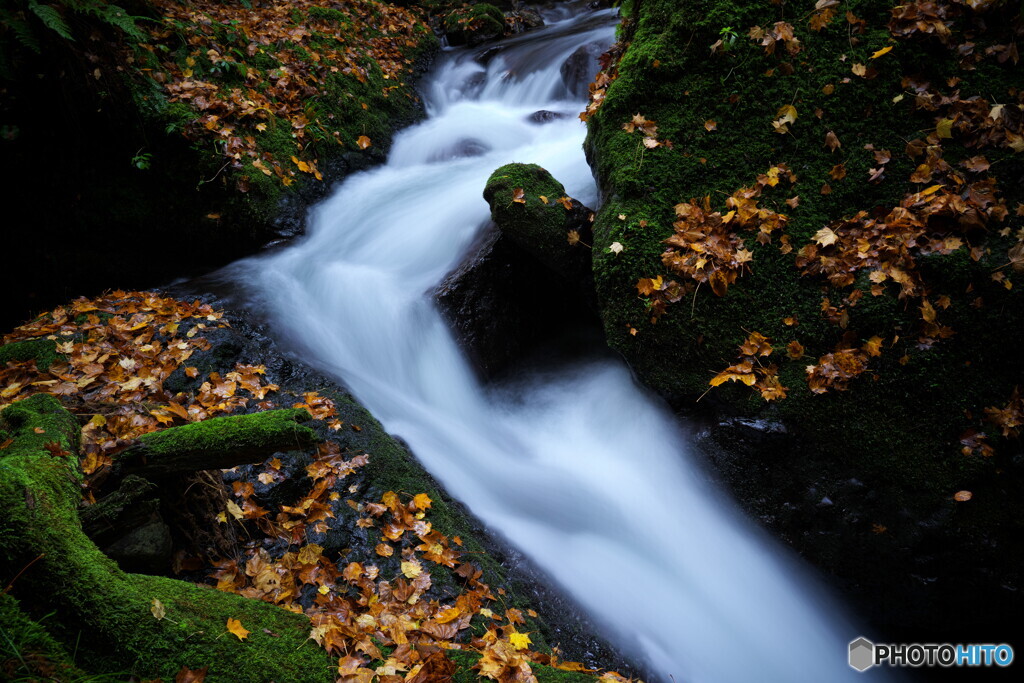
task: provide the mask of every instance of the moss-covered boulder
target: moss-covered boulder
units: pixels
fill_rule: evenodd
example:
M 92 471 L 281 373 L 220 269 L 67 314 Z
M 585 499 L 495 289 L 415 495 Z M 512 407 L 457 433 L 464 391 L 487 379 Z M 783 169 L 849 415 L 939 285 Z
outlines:
M 450 45 L 454 46 L 465 45 L 474 46 L 500 38 L 505 34 L 505 17 L 503 12 L 492 4 L 484 3 L 478 3 L 455 8 L 446 14 L 443 21 L 444 32 Z
M 592 212 L 578 201 L 566 196 L 564 186 L 551 176 L 550 172 L 535 164 L 512 163 L 496 169 L 489 178 L 484 190 L 484 197 L 490 205 L 492 218 L 503 234 L 551 270 L 574 282 L 581 283 L 589 281 L 591 222 Z
M 45 338 L 15 342 L 0 346 L 0 366 L 10 362 L 34 360 L 38 369 L 44 372 L 48 370 L 51 364 L 64 357 L 56 351 L 56 341 Z
M 960 625 L 983 623 L 975 602 L 1012 611 L 1019 559 L 1021 469 L 1014 417 L 1022 408 L 1014 388 L 1024 372 L 1024 357 L 1010 350 L 1024 324 L 1024 302 L 1012 262 L 1021 240 L 1019 209 L 1024 196 L 1019 67 L 1003 55 L 1020 7 L 986 2 L 976 11 L 960 3 L 942 3 L 943 20 L 915 24 L 912 5 L 866 0 L 792 15 L 764 2 L 636 0 L 627 4 L 621 35 L 593 89 L 586 149 L 607 200 L 595 223 L 593 271 L 607 338 L 649 385 L 688 411 L 700 405 L 757 425 L 767 419 L 787 425 L 787 448 L 729 461 L 727 475 L 748 506 L 810 557 L 860 590 L 880 621 L 934 630 L 939 609 L 922 611 L 912 600 L 970 612 Z M 953 500 L 957 491 L 971 491 L 970 502 Z
M 63 643 L 76 643 L 76 657 L 89 660 L 91 671 L 122 671 L 145 677 L 173 678 L 183 666 L 193 669 L 208 667 L 207 680 L 276 680 L 319 681 L 332 680 L 333 665 L 327 654 L 308 639 L 309 619 L 268 604 L 171 579 L 124 573 L 83 534 L 77 512 L 81 477 L 74 455 L 79 429 L 75 419 L 54 397 L 38 394 L 7 407 L 0 415 L 0 426 L 12 439 L 0 453 L 0 502 L 0 554 L 12 591 L 34 618 L 48 617 L 48 631 Z M 251 632 L 244 642 L 227 632 L 228 618 L 237 619 Z M 5 614 L 4 627 L 12 624 Z

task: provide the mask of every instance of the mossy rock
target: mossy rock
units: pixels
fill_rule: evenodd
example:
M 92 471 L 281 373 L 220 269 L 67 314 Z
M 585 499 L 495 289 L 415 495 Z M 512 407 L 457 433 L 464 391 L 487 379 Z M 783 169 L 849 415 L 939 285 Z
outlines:
M 12 362 L 35 360 L 37 368 L 45 373 L 55 361 L 66 358 L 63 354 L 58 353 L 56 349 L 56 341 L 44 338 L 9 343 L 0 347 L 0 365 Z
M 449 44 L 453 46 L 466 45 L 474 46 L 500 38 L 505 34 L 505 20 L 503 12 L 492 4 L 480 3 L 451 10 L 444 18 L 443 25 Z
M 489 178 L 484 190 L 484 197 L 490 205 L 492 218 L 504 235 L 551 270 L 571 280 L 579 281 L 588 276 L 590 255 L 586 244 L 591 238 L 589 219 L 592 212 L 576 200 L 566 198 L 564 186 L 551 176 L 550 172 L 535 164 L 511 163 L 496 169 Z M 575 231 L 574 240 L 570 243 L 570 232 Z
M 51 395 L 38 394 L 12 405 L 0 413 L 0 426 L 13 436 L 13 442 L 0 452 L 0 499 L 5 513 L 0 520 L 0 555 L 6 576 L 30 566 L 13 584 L 12 595 L 21 601 L 22 609 L 35 620 L 49 614 L 49 634 L 67 649 L 74 648 L 82 668 L 92 672 L 129 672 L 137 676 L 173 678 L 184 665 L 192 669 L 208 667 L 207 681 L 253 680 L 333 681 L 333 661 L 308 638 L 309 620 L 269 604 L 162 577 L 126 574 L 83 534 L 77 512 L 81 475 L 73 455 L 55 455 L 44 446 L 53 442 L 71 454 L 77 445 L 78 423 Z M 227 618 L 239 619 L 251 633 L 244 643 L 226 631 Z M 155 599 L 165 607 L 167 617 L 159 619 L 152 613 Z
M 703 407 L 720 415 L 784 421 L 793 437 L 792 449 L 773 456 L 792 459 L 801 495 L 819 491 L 813 502 L 771 490 L 738 464 L 732 483 L 749 496 L 744 502 L 828 570 L 863 586 L 870 568 L 849 552 L 858 537 L 878 553 L 871 561 L 888 572 L 934 572 L 947 587 L 958 575 L 969 585 L 1000 584 L 982 577 L 988 572 L 1015 586 L 1012 541 L 1021 531 L 1019 443 L 983 423 L 985 407 L 1004 407 L 1024 372 L 1024 357 L 1010 349 L 1024 325 L 1024 294 L 991 278 L 1006 262 L 1019 218 L 995 225 L 978 241 L 977 261 L 964 249 L 919 258 L 917 268 L 931 289 L 930 298 L 949 297 L 937 319 L 956 333 L 933 344 L 920 342 L 921 300 L 901 299 L 891 283 L 874 296 L 865 271 L 851 287 L 832 287 L 825 278 L 802 274 L 793 262 L 797 252 L 824 226 L 862 210 L 891 209 L 907 194 L 924 188 L 907 181 L 918 163 L 904 153 L 907 142 L 935 129 L 934 114 L 914 110 L 902 77 L 912 74 L 940 85 L 955 74 L 960 94 L 1009 99 L 1008 90 L 1019 85 L 1019 68 L 984 58 L 971 70 L 959 69 L 960 56 L 933 38 L 894 41 L 887 28 L 893 2 L 862 0 L 842 6 L 865 21 L 863 32 L 853 31 L 842 13 L 820 31 L 810 30 L 807 17 L 790 18 L 801 49 L 791 56 L 780 41 L 773 56 L 746 35 L 750 26 L 772 27 L 780 18 L 776 7 L 750 0 L 680 3 L 669 0 L 632 0 L 619 37 L 628 44 L 600 109 L 589 119 L 585 147 L 607 200 L 595 221 L 593 273 L 608 344 L 624 356 L 643 381 L 685 412 Z M 781 163 L 796 173 L 797 182 L 765 189 L 759 204 L 786 214 L 793 253 L 783 253 L 777 237 L 762 245 L 751 232 L 739 234 L 752 256 L 750 268 L 720 297 L 702 285 L 656 320 L 636 285 L 641 278 L 684 279 L 661 264 L 678 203 L 708 196 L 712 209 L 727 213 L 725 198 Z M 769 337 L 787 397 L 770 404 L 748 387 L 733 383 L 710 389 L 709 380 L 737 360 L 739 346 L 752 330 Z M 846 390 L 814 394 L 808 387 L 805 367 L 844 343 L 858 346 L 876 334 L 885 340 L 882 352 Z M 827 552 L 823 535 L 780 521 L 779 507 L 790 506 L 811 518 L 823 514 L 815 504 L 826 496 L 841 510 L 845 504 L 843 481 L 863 481 L 872 495 L 854 505 L 857 520 L 831 528 Z M 984 148 L 1008 208 L 1024 200 L 1024 156 L 1007 149 Z M 985 429 L 997 450 L 994 458 L 964 456 L 959 440 L 967 428 Z M 636 113 L 657 122 L 657 138 L 673 144 L 646 150 L 640 133 L 622 128 Z M 1009 5 L 986 16 L 991 32 L 974 36 L 980 52 L 1017 13 Z M 786 134 L 776 133 L 771 123 L 788 104 L 800 113 Z M 943 148 L 950 164 L 979 152 L 947 141 Z M 881 182 L 868 182 L 880 150 L 892 150 Z M 847 310 L 841 326 L 823 316 L 824 299 Z M 957 507 L 951 497 L 958 489 L 975 492 L 970 505 Z M 788 358 L 786 346 L 796 340 L 806 349 L 804 358 Z M 878 74 L 865 79 L 852 72 L 854 63 L 871 66 Z M 831 130 L 843 145 L 833 152 L 822 141 Z M 921 552 L 911 561 L 898 539 Z M 833 178 L 833 166 L 845 164 L 846 178 Z M 940 532 L 921 534 L 920 525 L 927 523 Z M 615 241 L 625 248 L 619 254 L 606 250 Z M 953 32 L 964 31 L 964 19 L 954 21 Z M 856 288 L 864 296 L 844 303 Z M 969 568 L 956 554 L 977 564 Z M 784 203 L 798 195 L 797 207 Z

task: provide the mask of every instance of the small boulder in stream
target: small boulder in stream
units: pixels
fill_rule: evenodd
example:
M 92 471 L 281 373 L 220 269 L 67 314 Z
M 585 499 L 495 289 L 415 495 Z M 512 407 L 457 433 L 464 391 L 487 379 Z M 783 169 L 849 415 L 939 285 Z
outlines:
M 490 205 L 492 218 L 503 234 L 551 270 L 572 282 L 582 284 L 589 281 L 593 212 L 577 200 L 567 197 L 564 186 L 546 170 L 535 164 L 512 163 L 498 168 L 489 178 L 484 191 L 484 197 Z
M 565 195 L 564 187 L 539 165 L 509 164 L 494 171 L 483 194 L 491 206 L 493 222 L 457 269 L 448 275 L 436 290 L 436 301 L 485 379 L 499 374 L 515 361 L 526 356 L 550 339 L 593 325 L 596 306 L 592 299 L 589 241 L 592 212 L 580 202 Z

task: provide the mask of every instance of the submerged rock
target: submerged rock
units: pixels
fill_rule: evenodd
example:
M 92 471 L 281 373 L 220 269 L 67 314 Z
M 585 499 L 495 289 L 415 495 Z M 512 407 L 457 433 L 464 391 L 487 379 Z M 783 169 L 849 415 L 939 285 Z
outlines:
M 533 123 L 543 124 L 557 120 L 567 118 L 567 114 L 545 110 L 539 110 L 528 117 L 529 121 Z

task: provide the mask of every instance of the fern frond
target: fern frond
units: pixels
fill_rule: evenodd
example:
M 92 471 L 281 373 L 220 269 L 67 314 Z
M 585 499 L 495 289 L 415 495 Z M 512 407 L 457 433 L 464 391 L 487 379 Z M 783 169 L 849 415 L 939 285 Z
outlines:
M 97 12 L 96 16 L 107 23 L 119 28 L 126 36 L 139 40 L 145 40 L 145 35 L 136 24 L 134 18 L 127 11 L 120 7 L 115 5 L 104 5 L 101 12 Z
M 28 7 L 44 24 L 48 28 L 54 31 L 67 40 L 72 41 L 74 40 L 67 25 L 59 11 L 55 7 L 44 4 L 40 4 L 34 0 L 30 0 Z
M 25 47 L 37 54 L 41 54 L 41 48 L 38 38 L 32 28 L 21 13 L 13 13 L 4 8 L 0 13 L 0 22 L 14 33 L 19 42 Z

